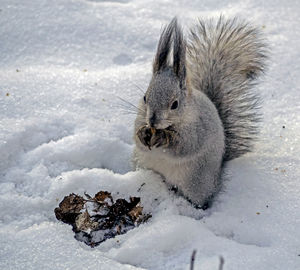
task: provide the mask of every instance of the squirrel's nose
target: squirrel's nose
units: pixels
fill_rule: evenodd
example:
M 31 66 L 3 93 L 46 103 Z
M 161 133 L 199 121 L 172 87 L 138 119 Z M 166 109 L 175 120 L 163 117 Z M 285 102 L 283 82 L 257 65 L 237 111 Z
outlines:
M 155 113 L 153 113 L 149 120 L 149 123 L 150 127 L 154 127 L 156 121 L 156 117 L 157 118 Z

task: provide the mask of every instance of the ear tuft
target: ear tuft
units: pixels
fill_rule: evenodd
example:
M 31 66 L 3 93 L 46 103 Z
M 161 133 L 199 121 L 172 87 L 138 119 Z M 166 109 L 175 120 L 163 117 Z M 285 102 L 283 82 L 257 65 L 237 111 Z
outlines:
M 168 66 L 168 57 L 171 49 L 172 41 L 172 37 L 174 29 L 177 24 L 177 19 L 175 18 L 177 17 L 173 18 L 169 25 L 165 26 L 159 40 L 157 51 L 154 61 L 153 66 L 153 73 L 156 73 L 162 69 Z
M 164 28 L 159 40 L 157 51 L 154 61 L 153 66 L 153 72 L 154 74 L 167 67 L 172 65 L 168 62 L 171 51 L 171 48 L 173 44 L 173 70 L 176 76 L 179 78 L 181 88 L 184 84 L 185 80 L 186 67 L 185 69 L 186 44 L 183 35 L 181 27 L 178 24 L 175 16 L 170 23 Z
M 179 79 L 182 86 L 183 82 L 184 84 L 186 70 L 185 65 L 186 50 L 186 46 L 181 27 L 177 25 L 177 21 L 175 21 L 175 25 L 173 35 L 173 68 L 174 72 Z

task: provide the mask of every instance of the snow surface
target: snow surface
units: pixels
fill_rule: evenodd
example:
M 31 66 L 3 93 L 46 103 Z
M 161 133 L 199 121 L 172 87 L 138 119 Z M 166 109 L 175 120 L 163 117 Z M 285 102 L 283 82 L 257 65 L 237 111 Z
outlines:
M 214 0 L 210 1 L 88 0 L 0 0 L 0 7 L 0 154 L 0 269 L 189 269 L 192 250 L 197 249 L 195 269 L 208 270 L 218 269 L 220 255 L 225 259 L 224 270 L 269 269 L 300 269 L 300 82 L 300 18 L 300 2 L 286 0 L 244 1 Z M 132 171 L 130 162 L 133 146 L 132 138 L 134 114 L 127 113 L 131 105 L 125 104 L 120 98 L 136 104 L 142 94 L 138 88 L 145 89 L 151 75 L 151 64 L 161 28 L 176 14 L 187 28 L 199 17 L 216 17 L 222 13 L 228 17 L 239 16 L 251 21 L 262 29 L 270 49 L 269 69 L 263 83 L 258 88 L 264 100 L 261 140 L 257 143 L 255 152 L 228 163 L 223 189 L 210 210 L 204 211 L 194 209 L 183 199 L 168 190 L 159 176 L 150 171 Z M 151 212 L 153 216 L 147 223 L 125 234 L 109 240 L 93 249 L 74 239 L 71 227 L 56 220 L 53 210 L 64 196 L 74 192 L 82 195 L 84 191 L 94 194 L 101 189 L 111 191 L 114 197 L 140 196 L 146 212 Z

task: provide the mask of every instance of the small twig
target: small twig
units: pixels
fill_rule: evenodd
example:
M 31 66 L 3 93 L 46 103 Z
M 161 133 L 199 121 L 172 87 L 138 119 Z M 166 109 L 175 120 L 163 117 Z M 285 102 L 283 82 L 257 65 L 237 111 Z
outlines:
M 138 188 L 137 192 L 140 192 L 142 188 L 145 184 L 146 183 L 142 183 L 140 187 Z
M 93 202 L 96 203 L 94 202 L 99 203 L 93 199 L 83 199 L 85 203 L 86 202 Z
M 196 254 L 196 250 L 193 250 L 191 258 L 190 266 L 190 270 L 193 270 L 194 268 L 194 263 Z
M 84 191 L 84 195 L 89 199 L 93 199 L 92 198 L 90 195 L 85 192 Z
M 218 258 L 220 259 L 219 270 L 223 270 L 224 260 L 225 259 L 221 256 Z

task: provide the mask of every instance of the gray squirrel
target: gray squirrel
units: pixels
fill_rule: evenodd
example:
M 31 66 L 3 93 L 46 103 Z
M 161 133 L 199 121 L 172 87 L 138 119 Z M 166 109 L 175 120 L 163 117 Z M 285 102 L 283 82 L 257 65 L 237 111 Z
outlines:
M 260 114 L 258 110 L 259 104 L 259 97 L 252 90 L 258 76 L 263 73 L 265 66 L 266 50 L 258 29 L 238 19 L 225 19 L 221 16 L 217 21 L 211 20 L 205 22 L 201 20 L 191 29 L 187 40 L 183 35 L 182 28 L 178 25 L 176 17 L 162 30 L 153 64 L 153 75 L 144 97 L 139 101 L 137 116 L 135 123 L 135 137 L 134 161 L 136 166 L 153 170 L 161 175 L 170 186 L 176 186 L 181 194 L 196 206 L 204 208 L 218 190 L 220 186 L 220 175 L 225 162 L 238 157 L 252 150 L 253 142 L 257 136 Z

